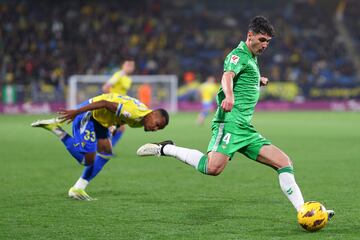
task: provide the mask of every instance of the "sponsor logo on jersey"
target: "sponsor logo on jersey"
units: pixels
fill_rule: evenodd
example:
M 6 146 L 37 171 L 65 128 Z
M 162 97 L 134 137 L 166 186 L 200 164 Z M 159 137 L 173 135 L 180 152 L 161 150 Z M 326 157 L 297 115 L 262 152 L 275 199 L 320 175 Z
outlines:
M 235 55 L 232 55 L 230 59 L 230 63 L 235 64 L 237 64 L 239 59 L 239 56 Z

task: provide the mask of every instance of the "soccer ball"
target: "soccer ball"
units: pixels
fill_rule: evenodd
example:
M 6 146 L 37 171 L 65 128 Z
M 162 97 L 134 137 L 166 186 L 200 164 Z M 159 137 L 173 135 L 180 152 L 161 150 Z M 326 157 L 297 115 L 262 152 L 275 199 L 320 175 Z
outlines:
M 319 230 L 322 228 L 327 224 L 328 220 L 328 214 L 325 208 L 321 203 L 314 201 L 310 201 L 305 203 L 304 204 L 298 212 L 297 216 L 298 222 L 302 227 L 308 231 L 314 232 Z

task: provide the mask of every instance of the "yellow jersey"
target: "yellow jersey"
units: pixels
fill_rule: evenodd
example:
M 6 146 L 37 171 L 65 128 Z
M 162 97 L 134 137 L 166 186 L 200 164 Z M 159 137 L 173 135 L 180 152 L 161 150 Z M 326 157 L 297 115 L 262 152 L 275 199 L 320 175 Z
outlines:
M 205 82 L 200 85 L 200 91 L 202 102 L 211 102 L 214 100 L 217 93 L 219 89 L 219 85 L 215 83 L 213 83 Z
M 121 70 L 120 70 L 116 72 L 112 75 L 112 77 L 108 80 L 107 84 L 108 82 L 111 86 L 109 90 L 110 93 L 116 93 L 122 95 L 127 95 L 127 92 L 130 88 L 132 84 L 132 79 Z
M 93 118 L 103 126 L 105 127 L 109 127 L 113 125 L 117 125 L 126 124 L 133 128 L 142 127 L 143 125 L 141 122 L 144 117 L 153 110 L 147 108 L 143 103 L 136 99 L 128 96 L 124 96 L 117 94 L 112 93 L 108 93 L 97 96 L 89 100 L 90 103 L 99 101 L 104 100 L 112 102 L 118 103 L 117 111 L 115 112 L 110 111 L 104 108 L 100 109 L 93 110 L 92 113 Z

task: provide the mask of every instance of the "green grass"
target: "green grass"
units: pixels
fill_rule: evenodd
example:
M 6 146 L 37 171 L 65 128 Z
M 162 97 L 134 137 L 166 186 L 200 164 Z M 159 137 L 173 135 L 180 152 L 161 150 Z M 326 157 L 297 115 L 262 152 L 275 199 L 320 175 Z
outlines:
M 44 116 L 16 116 L 0 115 L 0 239 L 179 239 L 346 239 L 360 239 L 359 211 L 360 187 L 360 113 L 324 112 L 309 113 L 305 112 L 275 113 L 260 112 L 255 114 L 254 125 L 263 135 L 290 155 L 295 165 L 296 178 L 306 200 L 316 200 L 336 211 L 335 219 L 324 229 L 315 233 L 304 232 L 296 222 L 296 213 L 279 188 L 276 171 L 247 159 L 239 154 L 230 162 L 224 172 L 218 177 L 205 176 L 173 158 L 140 158 L 135 155 L 136 148 L 145 142 L 172 139 L 179 145 L 199 149 L 205 152 L 210 136 L 210 124 L 200 127 L 194 125 L 196 114 L 179 114 L 172 117 L 169 128 L 156 133 L 145 133 L 140 129 L 127 129 L 123 139 L 115 150 L 116 156 L 88 187 L 88 193 L 99 200 L 90 202 L 75 201 L 67 198 L 67 191 L 81 174 L 82 167 L 73 160 L 58 139 L 46 131 L 29 127 L 30 122 Z

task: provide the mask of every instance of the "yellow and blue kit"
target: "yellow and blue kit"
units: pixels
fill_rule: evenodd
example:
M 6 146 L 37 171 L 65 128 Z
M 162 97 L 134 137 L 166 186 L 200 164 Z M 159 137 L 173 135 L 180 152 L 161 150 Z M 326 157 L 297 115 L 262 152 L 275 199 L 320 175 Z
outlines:
M 73 136 L 75 139 L 75 143 L 80 147 L 79 151 L 84 152 L 96 152 L 96 147 L 97 139 L 102 138 L 108 138 L 110 135 L 108 127 L 115 125 L 126 124 L 133 128 L 143 127 L 142 120 L 148 113 L 152 112 L 152 110 L 147 108 L 143 103 L 136 99 L 128 96 L 124 96 L 117 94 L 110 93 L 108 94 L 103 94 L 90 99 L 87 101 L 79 105 L 78 108 L 97 101 L 105 100 L 110 102 L 114 102 L 118 104 L 117 111 L 113 112 L 103 108 L 85 112 L 76 116 L 73 122 L 72 131 L 73 129 Z
M 212 83 L 206 82 L 200 85 L 200 87 L 201 99 L 203 103 L 209 103 L 213 101 L 214 100 L 217 93 L 219 89 L 219 85 L 215 83 Z
M 122 95 L 126 95 L 132 84 L 132 79 L 127 75 L 125 75 L 124 71 L 120 70 L 116 72 L 112 75 L 112 77 L 106 82 L 111 85 L 111 86 L 109 90 L 110 93 L 114 93 Z
M 199 90 L 200 90 L 202 105 L 201 114 L 205 117 L 208 115 L 211 109 L 217 93 L 219 88 L 219 85 L 215 83 L 206 82 L 202 84 L 201 83 Z

